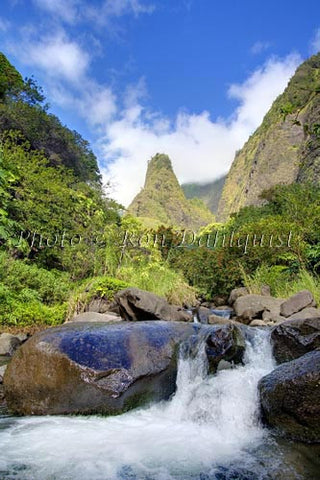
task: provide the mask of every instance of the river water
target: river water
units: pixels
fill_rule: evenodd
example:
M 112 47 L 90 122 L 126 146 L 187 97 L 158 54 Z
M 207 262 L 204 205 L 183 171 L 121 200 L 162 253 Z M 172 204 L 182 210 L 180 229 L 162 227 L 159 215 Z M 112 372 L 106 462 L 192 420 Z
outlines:
M 2 416 L 0 420 L 0 479 L 31 480 L 265 480 L 320 479 L 319 467 L 313 451 L 309 448 L 274 440 L 260 423 L 257 390 L 258 381 L 275 367 L 267 332 L 256 328 L 253 335 L 247 343 L 244 365 L 219 371 L 215 376 L 208 376 L 204 346 L 200 344 L 195 358 L 185 358 L 182 354 L 178 364 L 177 392 L 170 401 L 135 410 L 122 415 L 108 418 L 98 416 L 82 417 L 78 416 L 26 417 L 22 418 Z

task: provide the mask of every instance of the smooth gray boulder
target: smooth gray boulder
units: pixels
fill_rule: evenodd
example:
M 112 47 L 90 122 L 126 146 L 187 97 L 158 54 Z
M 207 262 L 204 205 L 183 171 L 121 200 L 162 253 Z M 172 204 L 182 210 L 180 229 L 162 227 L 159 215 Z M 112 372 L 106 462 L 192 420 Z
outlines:
M 280 311 L 280 315 L 284 317 L 289 317 L 294 314 L 304 309 L 304 308 L 311 307 L 315 306 L 314 298 L 311 292 L 307 290 L 303 290 L 292 296 L 281 304 Z
M 276 298 L 269 296 L 251 294 L 237 298 L 234 304 L 234 309 L 237 317 L 241 318 L 241 322 L 248 324 L 255 319 L 262 319 L 263 313 L 267 311 L 272 316 L 280 316 L 280 306 L 283 302 L 283 299 Z
M 121 322 L 116 324 L 75 322 L 49 329 L 35 335 L 20 348 L 12 359 L 4 376 L 4 382 L 8 407 L 14 413 L 21 415 L 74 414 L 117 414 L 149 402 L 168 399 L 174 392 L 176 387 L 177 361 L 181 344 L 186 345 L 187 350 L 196 352 L 199 346 L 206 342 L 206 352 L 209 365 L 216 367 L 221 360 L 237 362 L 241 360 L 244 349 L 244 339 L 240 330 L 228 325 L 213 326 L 182 322 L 145 321 L 141 322 Z
M 191 322 L 193 318 L 192 314 L 184 310 L 180 307 L 171 305 L 163 298 L 152 293 L 136 288 L 129 288 L 119 291 L 115 296 L 115 300 L 119 307 L 121 317 L 128 321 L 160 320 L 169 321 L 176 321 Z
M 260 380 L 259 387 L 260 398 L 262 409 L 263 417 L 267 424 L 275 429 L 276 432 L 291 439 L 309 443 L 315 443 L 320 442 L 320 350 L 315 350 L 295 360 L 282 364 L 272 372 Z
M 271 333 L 271 339 L 273 347 L 273 355 L 278 363 L 282 363 L 293 360 L 307 353 L 320 347 L 320 317 L 316 318 L 288 320 L 276 326 Z

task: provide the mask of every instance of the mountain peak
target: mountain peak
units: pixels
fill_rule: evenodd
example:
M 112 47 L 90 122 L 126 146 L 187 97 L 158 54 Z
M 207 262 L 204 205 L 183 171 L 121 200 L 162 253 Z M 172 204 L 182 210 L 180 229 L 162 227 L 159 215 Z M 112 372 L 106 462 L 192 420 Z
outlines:
M 152 225 L 162 224 L 178 226 L 184 228 L 192 228 L 196 229 L 214 220 L 213 217 L 204 204 L 197 202 L 191 202 L 187 200 L 173 170 L 172 164 L 168 155 L 157 153 L 148 163 L 148 165 L 144 187 L 139 194 L 135 197 L 128 210 L 131 214 L 145 220 L 145 224 Z

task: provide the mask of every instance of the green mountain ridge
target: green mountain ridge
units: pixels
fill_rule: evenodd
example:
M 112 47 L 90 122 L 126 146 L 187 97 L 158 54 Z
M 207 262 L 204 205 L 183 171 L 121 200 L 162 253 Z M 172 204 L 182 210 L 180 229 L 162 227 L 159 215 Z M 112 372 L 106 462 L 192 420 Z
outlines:
M 271 188 L 278 184 L 288 184 L 305 182 L 320 183 L 320 53 L 315 55 L 300 65 L 285 90 L 275 101 L 265 117 L 261 125 L 249 139 L 241 150 L 237 153 L 227 177 L 219 203 L 217 215 L 218 221 L 224 221 L 233 213 L 248 205 L 261 205 L 263 201 L 260 196 L 262 192 Z
M 200 199 L 187 200 L 173 170 L 170 158 L 167 155 L 158 153 L 149 161 L 146 176 L 144 187 L 134 199 L 128 208 L 128 212 L 134 216 L 141 218 L 148 226 L 161 224 L 169 226 L 170 225 L 186 228 L 196 229 L 213 221 L 214 218 L 212 214 Z
M 218 206 L 219 202 L 226 179 L 226 175 L 223 176 L 212 181 L 211 182 L 201 183 L 192 182 L 183 184 L 181 186 L 187 199 L 197 198 L 201 199 L 213 214 L 217 214 Z

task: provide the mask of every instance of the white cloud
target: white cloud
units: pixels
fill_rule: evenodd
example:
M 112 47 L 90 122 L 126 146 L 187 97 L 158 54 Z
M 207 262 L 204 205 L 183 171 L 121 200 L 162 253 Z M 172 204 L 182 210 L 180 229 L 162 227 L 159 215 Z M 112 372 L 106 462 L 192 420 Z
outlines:
M 257 41 L 251 48 L 250 50 L 252 54 L 257 55 L 267 50 L 271 47 L 271 43 L 269 42 L 267 42 Z
M 283 90 L 301 60 L 298 55 L 290 55 L 283 59 L 272 58 L 249 76 L 244 83 L 230 86 L 228 93 L 229 97 L 236 98 L 239 104 L 231 118 L 212 121 L 207 111 L 197 115 L 179 112 L 173 124 L 161 115 L 147 110 L 142 106 L 138 96 L 123 110 L 121 118 L 106 126 L 106 134 L 99 144 L 105 163 L 102 171 L 105 178 L 114 182 L 116 188 L 113 196 L 127 206 L 143 185 L 148 160 L 158 152 L 167 153 L 171 157 L 174 169 L 180 182 L 193 181 L 207 181 L 226 173 L 232 163 L 235 153 L 259 125 L 273 101 Z
M 22 46 L 19 55 L 26 64 L 36 66 L 45 72 L 48 77 L 64 78 L 66 80 L 76 83 L 81 81 L 87 70 L 89 63 L 89 55 L 74 41 L 69 40 L 63 32 L 59 32 L 54 35 L 47 36 L 40 40 L 26 40 Z
M 34 4 L 38 7 L 54 16 L 59 18 L 65 22 L 72 24 L 81 21 L 93 20 L 95 22 L 99 24 L 104 24 L 114 17 L 118 18 L 123 16 L 132 14 L 136 16 L 147 13 L 152 13 L 155 7 L 151 4 L 148 4 L 141 0 L 106 0 L 93 3 L 80 0 L 33 0 Z
M 320 27 L 315 33 L 310 45 L 310 49 L 312 54 L 315 54 L 319 52 L 320 50 Z
M 6 32 L 10 27 L 10 23 L 5 19 L 0 17 L 0 32 Z
M 128 14 L 133 13 L 136 17 L 140 14 L 147 13 L 152 13 L 155 7 L 153 5 L 144 3 L 139 0 L 104 0 L 102 7 L 102 11 L 106 17 L 110 17 L 114 16 L 117 17 Z
M 55 16 L 56 16 L 69 23 L 75 23 L 78 18 L 80 14 L 81 0 L 33 0 L 34 4 L 39 8 Z

